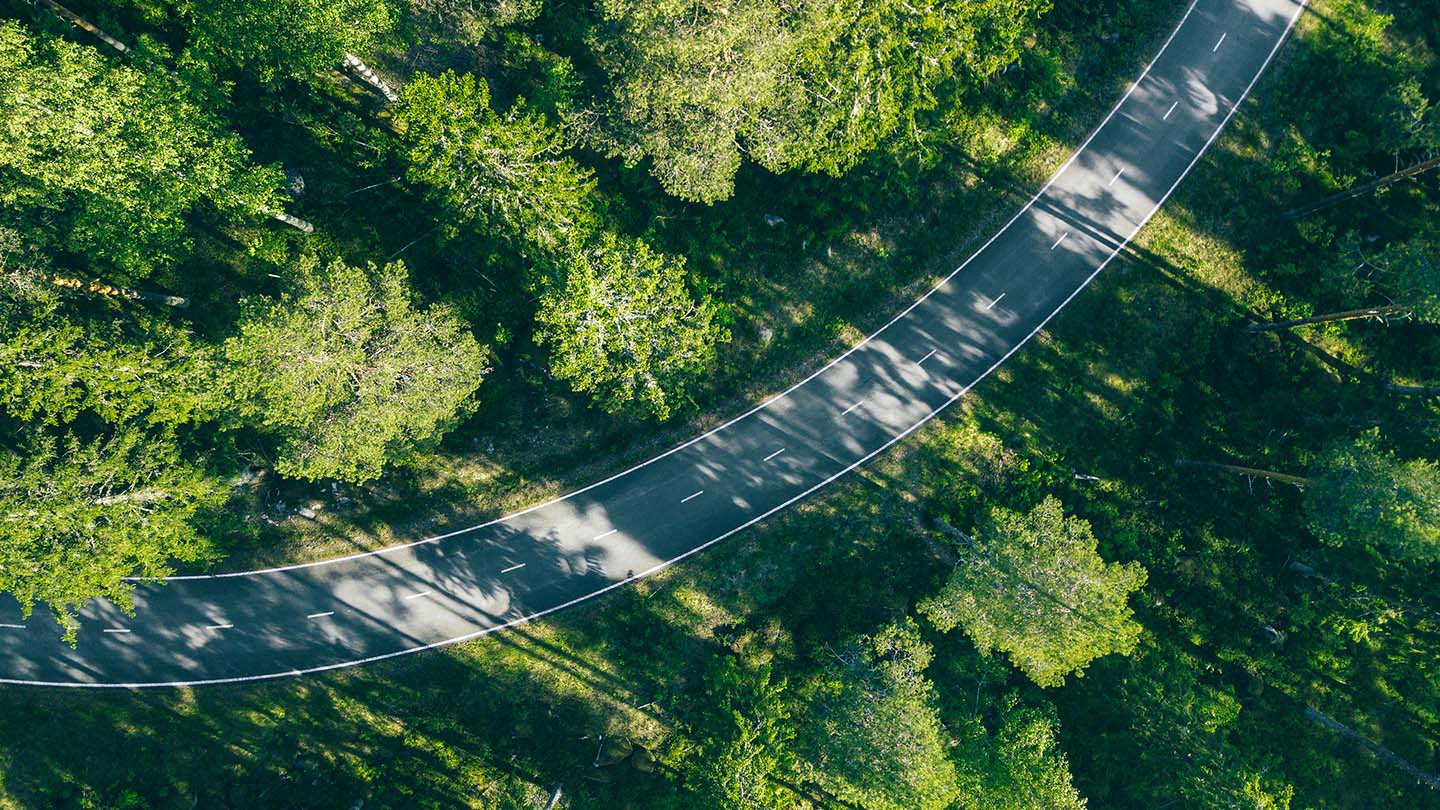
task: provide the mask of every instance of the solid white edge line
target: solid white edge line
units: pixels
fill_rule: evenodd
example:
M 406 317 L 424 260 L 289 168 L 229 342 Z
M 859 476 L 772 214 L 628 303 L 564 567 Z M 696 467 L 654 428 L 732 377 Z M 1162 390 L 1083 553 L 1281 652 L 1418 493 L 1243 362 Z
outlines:
M 503 569 L 499 572 L 503 574 L 507 573 L 523 568 L 528 564 L 524 563 L 521 563 L 519 564 L 513 565 Z
M 126 577 L 125 581 L 179 581 L 239 577 L 274 573 L 340 563 L 355 559 L 386 554 L 489 527 L 568 499 L 622 477 L 682 450 L 766 408 L 830 369 L 866 345 L 926 300 L 957 275 L 1039 200 L 1042 195 L 1064 174 L 1116 114 L 1144 80 L 1192 15 L 1199 1 L 1192 0 L 1180 21 L 1136 79 L 1132 81 L 1115 105 L 1081 144 L 1029 200 L 999 229 L 963 262 L 884 325 L 808 376 L 739 415 L 660 454 L 601 480 L 519 511 L 483 523 L 408 543 L 322 560 L 240 572 L 162 577 Z M 1301 0 L 1302 9 L 1309 0 Z
M 85 683 L 34 681 L 0 678 L 0 684 L 82 688 L 117 688 L 132 689 L 162 687 L 185 687 L 250 682 L 317 673 L 358 666 L 460 643 L 485 636 L 579 604 L 657 572 L 710 547 L 800 500 L 857 467 L 904 438 L 928 422 L 997 368 L 1010 356 L 1021 348 L 1096 278 L 1129 241 L 1127 237 L 1094 272 L 1032 331 L 969 386 L 963 388 L 938 408 L 909 428 L 853 464 L 791 499 L 708 541 L 656 566 L 564 603 L 493 626 L 456 637 L 411 648 L 379 654 L 352 661 L 328 664 L 307 669 L 254 675 L 184 681 L 116 683 Z M 1296 11 L 1260 68 L 1222 121 L 1182 174 L 1132 232 L 1131 239 L 1165 203 L 1223 130 L 1270 64 L 1310 1 L 1300 0 Z M 1166 48 L 1199 0 L 1193 0 L 1185 16 L 1166 42 Z M 1146 74 L 1164 51 L 1163 47 L 1145 68 Z M 1084 144 L 1067 162 L 1067 167 L 1084 148 Z M 1096 135 L 1093 131 L 1085 144 Z

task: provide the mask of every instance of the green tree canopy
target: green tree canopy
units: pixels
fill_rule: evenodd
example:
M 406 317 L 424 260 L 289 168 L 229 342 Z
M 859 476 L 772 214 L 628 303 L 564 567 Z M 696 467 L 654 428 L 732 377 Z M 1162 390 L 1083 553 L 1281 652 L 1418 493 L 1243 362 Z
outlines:
M 709 297 L 694 297 L 687 288 L 684 258 L 656 252 L 640 240 L 622 239 L 605 232 L 589 248 L 573 251 L 562 281 L 547 288 L 538 311 L 536 340 L 550 350 L 552 373 L 578 391 L 589 393 L 607 411 L 638 410 L 665 420 L 714 362 L 716 344 L 729 338 L 728 332 L 716 322 L 716 307 Z
M 563 154 L 561 134 L 519 100 L 503 115 L 491 109 L 489 89 L 485 81 L 447 71 L 437 76 L 419 75 L 404 87 L 396 119 L 406 151 L 408 179 L 430 186 L 462 220 L 475 220 L 480 226 L 506 240 L 522 253 L 541 252 L 531 259 L 554 261 L 571 239 L 582 239 L 594 228 L 590 197 L 594 185 L 589 173 Z
M 965 788 L 956 807 L 977 810 L 1084 810 L 1086 803 L 1073 785 L 1068 762 L 1056 739 L 1059 729 L 1059 720 L 1052 705 L 1022 706 L 1012 697 L 988 709 L 1000 716 L 998 727 L 992 736 L 976 722 L 977 733 L 964 743 L 957 755 Z
M 454 312 L 440 304 L 416 310 L 403 263 L 357 268 L 337 259 L 324 264 L 308 254 L 295 265 L 296 290 L 277 299 L 247 299 L 239 334 L 225 343 L 243 415 L 252 416 L 282 439 L 277 469 L 284 474 L 307 479 L 335 478 L 357 482 L 377 477 L 385 464 L 418 444 L 435 440 L 473 408 L 472 396 L 487 369 L 486 353 Z
M 216 413 L 222 402 L 217 382 L 220 372 L 214 350 L 193 338 L 188 330 L 148 312 L 130 307 L 115 307 L 111 301 L 68 301 L 33 268 L 5 266 L 7 232 L 0 230 L 0 409 L 14 418 L 54 425 L 74 421 L 83 410 L 115 426 L 134 420 L 175 425 L 200 420 Z
M 796 733 L 784 695 L 786 683 L 772 681 L 768 665 L 749 671 L 734 657 L 724 656 L 709 674 L 705 705 L 711 721 L 703 731 L 694 769 L 695 800 L 718 810 L 785 810 L 796 806 L 794 794 L 771 777 L 789 777 L 795 762 L 791 746 Z
M 181 0 L 177 7 L 187 24 L 192 55 L 218 68 L 243 71 L 268 84 L 285 79 L 306 80 L 318 72 L 338 66 L 347 52 L 369 50 L 377 38 L 391 29 L 394 15 L 386 0 Z
M 1383 550 L 1401 559 L 1427 561 L 1440 560 L 1440 466 L 1426 459 L 1402 460 L 1380 446 L 1378 430 L 1370 430 L 1356 439 L 1332 444 L 1321 453 L 1311 469 L 1305 493 L 1305 503 L 1312 531 L 1323 541 L 1334 545 L 1360 544 Z
M 652 172 L 667 192 L 684 199 L 710 203 L 730 197 L 735 173 L 746 155 L 775 173 L 798 167 L 839 175 L 897 129 L 913 126 L 916 113 L 935 107 L 935 87 L 947 80 L 973 84 L 1018 56 L 1018 43 L 1049 5 L 1048 1 L 946 3 L 939 0 L 801 0 L 791 3 L 757 0 L 698 3 L 693 0 L 601 0 L 604 22 L 592 30 L 589 42 L 610 82 L 609 99 L 599 107 L 589 137 L 600 147 L 633 165 L 648 156 Z
M 961 793 L 956 768 L 947 755 L 948 736 L 935 707 L 932 686 L 924 674 L 934 653 L 922 639 L 916 622 L 908 616 L 871 637 L 860 637 L 834 653 L 834 660 L 826 670 L 809 711 L 803 741 L 810 754 L 814 779 L 842 800 L 873 810 L 939 810 L 950 807 Z
M 943 632 L 960 625 L 983 653 L 999 648 L 1035 683 L 1045 687 L 1062 685 L 1067 675 L 1083 670 L 1094 659 L 1113 652 L 1128 654 L 1135 648 L 1141 629 L 1128 605 L 1128 595 L 1143 586 L 1147 576 L 1138 563 L 1106 563 L 1097 552 L 1097 541 L 1087 520 L 1064 515 L 1060 502 L 1051 495 L 1025 515 L 996 507 L 976 531 L 975 544 L 938 594 L 922 602 L 918 608 Z
M 212 554 L 210 542 L 196 527 L 197 518 L 223 504 L 226 492 L 214 478 L 182 458 L 169 436 L 152 437 L 134 428 L 122 428 L 107 437 L 86 441 L 69 434 L 61 438 L 34 432 L 19 446 L 0 445 L 0 590 L 14 595 L 28 614 L 37 602 L 47 603 L 73 639 L 76 612 L 89 600 L 102 596 L 123 607 L 130 606 L 128 576 L 166 576 L 174 561 L 196 561 Z
M 0 21 L 0 152 L 0 206 L 10 226 L 37 243 L 85 255 L 92 263 L 112 266 L 140 277 L 186 253 L 190 241 L 185 232 L 187 216 L 205 201 L 230 217 L 252 216 L 277 207 L 281 173 L 274 167 L 255 167 L 241 139 L 226 130 L 215 112 L 196 102 L 189 86 L 177 75 L 112 64 L 93 48 L 58 39 L 31 36 L 13 21 Z

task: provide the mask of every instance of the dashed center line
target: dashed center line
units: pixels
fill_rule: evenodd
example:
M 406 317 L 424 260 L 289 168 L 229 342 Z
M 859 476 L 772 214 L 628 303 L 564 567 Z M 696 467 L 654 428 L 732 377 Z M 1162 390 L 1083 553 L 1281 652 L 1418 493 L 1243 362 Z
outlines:
M 1120 178 L 1123 174 L 1125 168 L 1121 168 L 1115 175 L 1109 183 L 1108 186 L 1113 186 Z
M 102 632 L 110 634 L 128 634 L 132 632 L 130 629 L 118 628 L 105 628 Z
M 307 619 L 315 619 L 327 617 L 334 615 L 334 611 L 326 611 L 328 612 L 323 612 L 311 614 L 307 615 Z
M 992 300 L 985 308 L 986 312 L 994 308 L 996 304 L 997 304 L 1005 297 L 1006 293 L 1002 292 L 999 296 Z
M 925 356 L 916 361 L 917 366 L 918 365 L 922 364 L 931 357 L 936 354 L 937 350 L 932 348 Z
M 842 415 L 847 415 L 864 404 L 865 401 L 863 399 L 856 402 L 845 409 L 842 413 Z
M 1058 238 L 1051 247 L 1052 251 L 1056 249 L 1062 243 L 1067 239 L 1071 232 L 1067 231 Z
M 1178 100 L 1172 103 L 1172 104 L 1162 118 L 1162 120 L 1167 120 L 1173 113 L 1178 106 Z
M 595 536 L 591 541 L 597 541 L 615 534 L 618 532 L 618 529 L 613 529 L 600 534 Z
M 26 625 L 22 624 L 4 623 L 0 623 L 0 628 L 11 629 L 26 629 Z
M 704 490 L 702 489 L 686 497 L 681 499 L 680 503 L 684 503 L 694 499 L 703 494 Z
M 525 567 L 528 563 L 520 563 L 508 567 L 501 570 L 500 573 L 508 573 Z
M 426 591 L 408 595 L 402 598 L 406 600 L 410 600 L 428 597 L 432 595 L 432 591 Z
M 211 630 L 216 630 L 233 629 L 234 625 L 227 623 L 222 624 L 207 625 L 204 629 Z
M 1229 32 L 1224 32 L 1220 37 L 1212 49 L 1212 53 L 1217 51 L 1221 45 L 1225 40 Z
M 767 462 L 777 457 L 785 452 L 785 448 L 781 448 L 773 452 L 762 460 Z

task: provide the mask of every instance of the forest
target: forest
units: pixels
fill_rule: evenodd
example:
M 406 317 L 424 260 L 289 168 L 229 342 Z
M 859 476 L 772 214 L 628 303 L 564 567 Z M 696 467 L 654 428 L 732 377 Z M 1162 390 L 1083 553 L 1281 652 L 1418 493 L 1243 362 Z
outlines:
M 1099 123 L 1187 9 L 1181 0 L 66 0 L 0 1 L 0 587 L 29 616 L 53 617 L 73 644 L 81 609 L 98 598 L 129 608 L 135 578 L 230 571 L 332 558 L 498 517 L 604 478 L 712 427 L 799 380 L 892 318 L 1001 227 Z M 0 689 L 0 808 L 861 808 L 868 810 L 1131 808 L 1440 808 L 1440 339 L 1440 17 L 1425 0 L 1313 0 L 1251 96 L 1171 199 L 1093 285 L 996 374 L 903 443 L 812 497 L 679 565 L 542 620 L 437 651 L 308 677 L 241 686 L 135 691 Z

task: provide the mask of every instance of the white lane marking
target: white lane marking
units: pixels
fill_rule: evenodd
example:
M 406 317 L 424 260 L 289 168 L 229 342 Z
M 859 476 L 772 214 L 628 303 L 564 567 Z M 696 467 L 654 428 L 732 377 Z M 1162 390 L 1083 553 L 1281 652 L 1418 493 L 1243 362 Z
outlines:
M 112 634 L 128 634 L 132 632 L 130 629 L 116 628 L 106 628 L 101 632 Z
M 765 457 L 763 460 L 767 462 L 775 458 L 785 452 L 785 448 L 781 448 L 778 450 L 773 452 Z
M 686 497 L 681 499 L 680 503 L 684 503 L 694 499 L 703 494 L 704 490 L 702 489 Z
M 326 611 L 328 612 L 323 612 L 311 614 L 307 615 L 307 619 L 315 619 L 327 617 L 334 615 L 334 611 Z
M 863 399 L 856 402 L 848 407 L 842 412 L 842 416 L 847 415 L 864 404 L 865 401 Z
M 1212 53 L 1217 51 L 1221 45 L 1225 40 L 1229 32 L 1224 32 L 1220 37 L 1212 49 Z
M 708 541 L 690 549 L 645 571 L 638 572 L 595 591 L 554 606 L 489 627 L 444 640 L 422 644 L 406 649 L 377 654 L 353 660 L 319 665 L 302 670 L 279 671 L 263 674 L 177 681 L 126 682 L 120 683 L 27 680 L 11 678 L 0 678 L 0 685 L 27 685 L 72 688 L 107 689 L 165 688 L 254 682 L 329 671 L 377 662 L 446 646 L 497 633 L 539 617 L 558 612 L 608 593 L 673 565 L 721 542 L 804 498 L 873 458 L 924 425 L 994 371 L 1038 333 L 1072 300 L 1086 289 L 1123 247 L 1123 242 L 1098 268 L 1047 317 L 1003 357 L 945 403 L 915 424 L 853 464 L 791 499 Z M 1180 22 L 1156 54 L 1107 116 L 1070 158 L 1028 203 L 968 259 L 922 298 L 891 321 L 896 322 L 961 270 L 1032 206 L 1107 124 L 1159 60 L 1198 5 L 1198 0 L 1192 0 Z M 1300 15 L 1308 5 L 1308 0 L 1301 0 L 1283 32 L 1258 70 L 1235 103 L 1180 176 L 1135 228 L 1126 243 L 1154 216 L 1208 150 L 1248 96 L 1293 30 Z M 281 567 L 277 570 L 332 564 L 341 560 L 387 553 L 412 546 L 417 543 L 408 543 L 370 552 L 361 552 L 347 557 Z M 725 427 L 722 425 L 705 434 L 632 468 L 637 469 L 686 447 Z M 171 579 L 199 579 L 253 575 L 262 571 L 250 571 L 216 575 L 198 575 Z M 765 405 L 806 382 L 809 378 L 734 419 L 732 423 L 762 409 Z M 561 501 L 632 471 L 627 470 L 607 479 L 555 499 Z M 871 336 L 814 374 L 812 378 L 868 342 Z M 454 531 L 451 535 L 474 530 L 489 523 Z M 540 504 L 525 511 L 533 511 L 547 504 Z M 126 578 L 141 581 L 154 578 Z M 492 522 L 499 522 L 513 515 Z
M 0 623 L 0 628 L 11 629 L 26 629 L 26 625 L 22 624 Z
M 1172 103 L 1172 104 L 1162 118 L 1162 120 L 1167 120 L 1173 113 L 1178 106 L 1178 100 Z
M 417 593 L 408 595 L 402 598 L 408 600 L 410 600 L 427 597 L 432 595 L 432 591 L 424 591 Z
M 1070 235 L 1069 230 L 1059 237 L 1051 247 L 1052 251 L 1056 249 L 1060 244 L 1064 242 L 1066 238 Z
M 936 354 L 937 350 L 936 349 L 932 349 L 923 357 L 916 361 L 917 366 L 918 365 L 922 364 L 931 357 Z
M 525 567 L 528 563 L 520 563 L 508 567 L 501 570 L 500 573 L 508 573 L 519 569 Z
M 231 629 L 235 626 L 233 624 L 225 623 L 223 624 L 218 624 L 206 626 L 205 629 L 210 630 L 218 630 Z
M 1180 20 L 1167 36 L 1160 48 L 1097 126 L 1065 161 L 1009 220 L 967 258 L 926 292 L 878 329 L 806 377 L 726 422 L 631 467 L 562 495 L 486 522 L 457 529 L 434 537 L 328 559 L 243 571 L 163 577 L 125 577 L 123 581 L 178 581 L 246 577 L 337 564 L 361 558 L 391 554 L 422 544 L 472 532 L 508 521 L 580 495 L 677 453 L 769 407 L 857 352 L 939 291 L 1033 207 L 1077 161 L 1096 137 L 1120 111 L 1146 79 L 1192 16 L 1200 0 L 1191 0 Z M 1266 61 L 1266 66 L 1284 42 L 1309 0 L 1301 0 L 1300 7 Z
M 615 534 L 618 532 L 618 529 L 613 529 L 598 535 L 593 538 L 592 537 L 592 541 L 597 541 Z
M 1120 178 L 1123 174 L 1125 168 L 1121 168 L 1115 175 L 1109 183 L 1108 186 L 1113 186 Z
M 997 304 L 1005 297 L 1006 293 L 1002 292 L 999 296 L 992 300 L 985 308 L 986 311 L 992 310 L 995 306 Z

